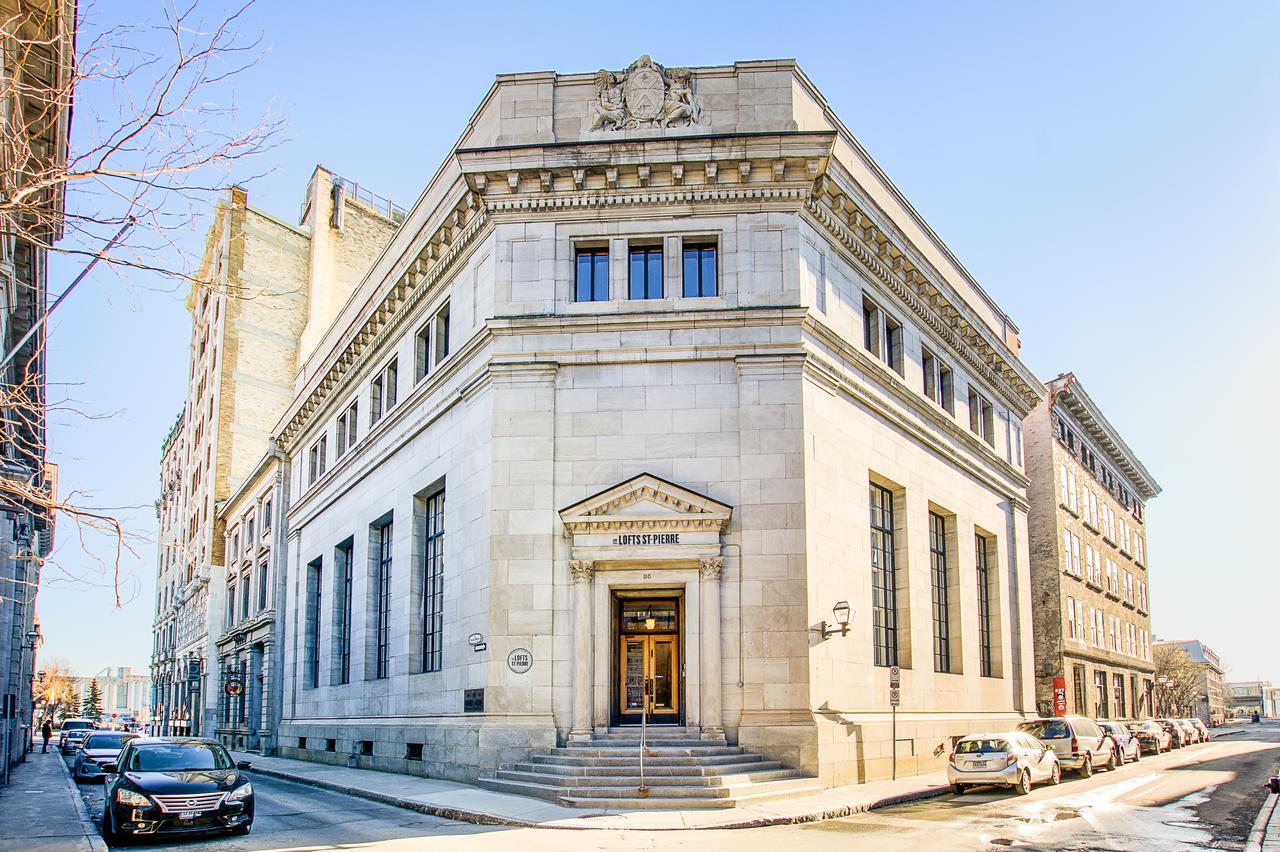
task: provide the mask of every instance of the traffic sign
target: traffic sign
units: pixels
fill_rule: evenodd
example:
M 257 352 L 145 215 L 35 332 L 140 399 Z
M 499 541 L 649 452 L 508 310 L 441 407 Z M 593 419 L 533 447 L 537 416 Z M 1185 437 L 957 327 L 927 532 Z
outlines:
M 889 694 L 889 700 L 892 707 L 900 706 L 900 689 L 895 687 L 890 689 Z
M 900 667 L 896 665 L 890 667 L 889 675 L 890 685 L 891 688 L 896 688 L 900 686 Z

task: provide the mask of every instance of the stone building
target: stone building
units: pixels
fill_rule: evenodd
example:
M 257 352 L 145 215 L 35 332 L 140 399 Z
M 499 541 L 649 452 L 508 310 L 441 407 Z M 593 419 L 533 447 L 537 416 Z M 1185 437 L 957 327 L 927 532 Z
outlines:
M 1153 643 L 1154 647 L 1171 646 L 1181 650 L 1200 667 L 1200 685 L 1196 700 L 1196 715 L 1208 726 L 1222 725 L 1227 716 L 1226 691 L 1223 680 L 1224 669 L 1219 656 L 1200 640 L 1162 640 Z
M 403 225 L 301 367 L 299 391 L 275 433 L 289 460 L 288 623 L 279 754 L 471 781 L 578 802 L 529 761 L 532 748 L 625 745 L 643 716 L 679 744 L 753 751 L 831 786 L 886 776 L 941 768 L 957 735 L 1009 726 L 1034 709 L 1026 493 L 1021 424 L 1044 390 L 1020 359 L 1018 331 L 867 154 L 792 60 L 689 69 L 666 68 L 644 56 L 623 71 L 500 75 Z M 890 676 L 895 663 L 902 674 L 896 743 L 891 735 Z
M 184 437 L 185 409 L 174 422 L 162 445 L 160 482 L 161 490 L 155 504 L 157 518 L 156 599 L 153 623 L 153 649 L 150 668 L 153 691 L 148 731 L 159 736 L 189 732 L 189 672 L 178 656 L 179 626 L 204 615 L 194 613 L 195 600 L 180 602 L 187 582 L 184 546 L 187 518 L 184 501 L 186 485 L 183 473 L 186 458 Z
M 1248 718 L 1255 712 L 1265 717 L 1267 713 L 1266 696 L 1273 686 L 1267 679 L 1257 681 L 1237 681 L 1224 684 L 1226 692 L 1227 712 L 1232 718 Z
M 295 371 L 310 328 L 324 327 L 397 226 L 399 213 L 388 206 L 378 210 L 368 196 L 362 201 L 355 186 L 317 166 L 307 189 L 301 223 L 296 226 L 249 206 L 246 191 L 236 187 L 217 208 L 207 237 L 201 268 L 186 302 L 192 316 L 189 387 L 179 437 L 170 437 L 162 469 L 176 473 L 181 493 L 173 498 L 181 513 L 172 519 L 178 536 L 169 539 L 171 528 L 162 524 L 162 538 L 169 541 L 161 558 L 171 560 L 157 572 L 157 592 L 162 601 L 156 625 L 173 623 L 175 635 L 162 652 L 176 703 L 169 712 L 169 732 L 211 734 L 219 728 L 228 668 L 238 672 L 242 659 L 265 660 L 271 646 L 270 611 L 249 612 L 260 624 L 251 647 L 236 645 L 249 634 L 239 630 L 225 644 L 223 633 L 245 618 L 229 611 L 229 576 L 241 596 L 256 583 L 259 561 L 254 553 L 252 571 L 245 569 L 247 552 L 235 552 L 227 563 L 225 523 L 238 520 L 218 511 L 235 495 L 255 499 L 258 493 L 242 494 L 272 450 L 270 429 L 294 396 Z M 173 592 L 160 588 L 171 567 Z M 251 599 L 262 600 L 255 588 Z
M 1081 714 L 1103 720 L 1151 717 L 1153 674 L 1144 504 L 1159 494 L 1160 487 L 1087 393 L 1075 374 L 1065 373 L 1048 382 L 1049 394 L 1025 421 L 1028 473 L 1031 479 L 1030 543 L 1033 591 L 1036 706 L 1041 714 Z
M 130 666 L 109 666 L 90 676 L 78 676 L 72 679 L 81 707 L 85 706 L 93 682 L 97 683 L 100 696 L 100 708 L 104 721 L 141 720 L 150 720 L 153 713 L 152 699 L 154 694 L 151 676 L 147 673 L 135 673 Z
M 0 563 L 0 781 L 7 784 L 10 766 L 25 757 L 24 744 L 33 721 L 32 684 L 39 644 L 35 603 L 43 564 L 52 549 L 55 521 L 48 495 L 56 495 L 56 467 L 47 462 L 45 333 L 41 327 L 48 302 L 47 247 L 61 238 L 65 198 L 61 182 L 38 189 L 41 176 L 60 173 L 65 163 L 72 112 L 69 97 L 76 25 L 75 5 L 67 0 L 0 0 L 0 195 L 7 199 L 0 220 L 0 387 Z

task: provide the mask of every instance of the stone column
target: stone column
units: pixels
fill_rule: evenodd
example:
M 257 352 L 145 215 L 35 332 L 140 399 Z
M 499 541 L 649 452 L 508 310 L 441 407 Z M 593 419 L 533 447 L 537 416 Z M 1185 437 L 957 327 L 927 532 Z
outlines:
M 589 741 L 593 735 L 592 720 L 592 629 L 591 602 L 594 565 L 591 561 L 570 561 L 569 565 L 574 584 L 574 640 L 573 645 L 572 724 L 568 739 L 572 741 Z
M 701 613 L 700 622 L 701 715 L 701 734 L 703 739 L 718 739 L 723 737 L 722 716 L 721 613 L 720 580 L 724 557 L 700 560 L 701 585 L 700 590 Z

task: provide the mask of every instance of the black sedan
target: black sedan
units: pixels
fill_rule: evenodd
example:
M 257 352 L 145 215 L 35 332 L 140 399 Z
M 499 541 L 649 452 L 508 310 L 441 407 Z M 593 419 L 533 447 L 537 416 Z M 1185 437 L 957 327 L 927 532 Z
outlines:
M 114 762 L 126 743 L 138 736 L 134 734 L 115 731 L 94 731 L 85 737 L 80 748 L 76 751 L 76 759 L 73 766 L 73 777 L 76 782 L 92 780 L 100 780 L 105 776 L 101 768 L 104 763 Z
M 135 738 L 126 744 L 115 762 L 104 763 L 102 768 L 105 773 L 103 835 L 109 843 L 117 843 L 124 837 L 221 832 L 243 835 L 249 833 L 254 817 L 254 796 L 252 786 L 242 770 L 249 769 L 249 762 L 236 763 L 221 743 L 201 737 Z

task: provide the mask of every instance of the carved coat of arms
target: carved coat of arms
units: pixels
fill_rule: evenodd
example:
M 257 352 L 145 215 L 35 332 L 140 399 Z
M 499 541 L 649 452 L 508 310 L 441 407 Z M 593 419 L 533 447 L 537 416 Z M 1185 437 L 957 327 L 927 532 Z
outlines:
M 602 69 L 596 76 L 596 99 L 591 106 L 589 131 L 697 125 L 701 118 L 701 109 L 694 92 L 691 72 L 687 69 L 666 69 L 645 54 L 624 71 L 617 73 Z

